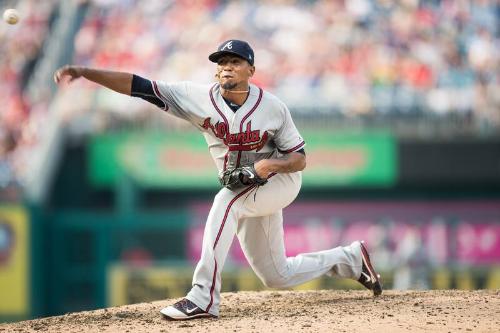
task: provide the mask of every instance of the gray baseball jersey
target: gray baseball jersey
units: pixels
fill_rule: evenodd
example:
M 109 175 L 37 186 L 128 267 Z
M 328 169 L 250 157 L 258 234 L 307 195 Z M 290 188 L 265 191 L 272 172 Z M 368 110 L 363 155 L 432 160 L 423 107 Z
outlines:
M 171 84 L 153 81 L 156 95 L 165 103 L 164 109 L 176 116 L 190 122 L 203 132 L 211 154 L 220 173 L 226 169 L 232 169 L 239 166 L 253 163 L 261 159 L 295 151 L 302 149 L 305 144 L 297 129 L 285 104 L 276 97 L 254 85 L 250 85 L 249 97 L 236 113 L 227 105 L 220 93 L 218 84 L 211 86 L 183 82 Z
M 301 188 L 301 172 L 272 174 L 264 186 L 252 185 L 234 192 L 224 187 L 216 195 L 206 222 L 201 255 L 193 276 L 192 288 L 186 297 L 204 311 L 216 316 L 219 312 L 221 281 L 221 272 L 235 234 L 238 238 L 248 261 L 261 280 L 269 287 L 287 287 L 297 285 L 326 274 L 334 274 L 342 277 L 357 278 L 361 275 L 362 262 L 359 241 L 347 246 L 314 253 L 303 254 L 287 258 L 284 249 L 282 210 L 294 200 Z M 219 85 L 201 85 L 185 82 L 171 84 L 151 81 L 156 99 L 161 99 L 162 103 L 153 102 L 168 112 L 192 123 L 203 133 L 219 172 L 266 158 L 275 157 L 302 149 L 305 144 L 292 120 L 289 110 L 279 99 L 254 85 L 250 85 L 249 97 L 236 113 L 229 107 L 221 96 Z M 166 316 L 175 317 L 178 311 L 173 306 L 160 310 Z M 142 98 L 154 97 L 137 95 Z

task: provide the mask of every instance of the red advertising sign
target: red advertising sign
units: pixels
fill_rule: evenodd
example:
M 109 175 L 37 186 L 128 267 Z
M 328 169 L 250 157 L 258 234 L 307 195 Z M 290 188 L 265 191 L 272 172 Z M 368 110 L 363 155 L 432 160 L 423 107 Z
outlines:
M 456 233 L 456 257 L 459 262 L 477 264 L 500 263 L 500 223 L 498 221 L 482 221 L 478 223 L 473 223 L 464 221 L 457 226 Z

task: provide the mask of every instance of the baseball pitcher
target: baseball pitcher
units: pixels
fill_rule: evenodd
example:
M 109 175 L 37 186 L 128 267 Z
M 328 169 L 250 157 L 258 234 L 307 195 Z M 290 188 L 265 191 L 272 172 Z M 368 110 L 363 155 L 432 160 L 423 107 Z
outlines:
M 368 253 L 362 242 L 357 241 L 352 244 L 314 253 L 301 254 L 295 257 L 286 257 L 284 248 L 282 210 L 296 198 L 301 186 L 301 172 L 306 166 L 305 142 L 297 129 L 285 104 L 275 96 L 248 82 L 255 71 L 253 50 L 247 42 L 235 39 L 226 41 L 207 58 L 216 64 L 216 84 L 204 85 L 187 82 L 168 83 L 146 79 L 133 74 L 100 70 L 74 66 L 65 66 L 56 71 L 54 78 L 58 84 L 65 76 L 71 80 L 83 77 L 120 93 L 141 98 L 178 117 L 190 122 L 203 134 L 217 168 L 221 189 L 215 197 L 206 222 L 201 256 L 194 273 L 191 290 L 184 299 L 159 311 L 167 318 L 177 320 L 219 316 L 221 272 L 235 234 L 251 267 L 266 286 L 275 288 L 290 287 L 301 284 L 324 275 L 355 279 L 372 291 L 374 295 L 380 295 L 382 291 L 380 278 L 373 269 Z

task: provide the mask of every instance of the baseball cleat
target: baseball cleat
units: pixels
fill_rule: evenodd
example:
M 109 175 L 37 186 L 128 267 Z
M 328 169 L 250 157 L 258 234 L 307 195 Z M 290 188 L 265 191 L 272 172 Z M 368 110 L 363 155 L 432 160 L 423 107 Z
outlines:
M 382 286 L 381 282 L 380 275 L 376 273 L 371 263 L 369 255 L 364 245 L 364 241 L 361 241 L 360 244 L 362 259 L 362 271 L 360 276 L 358 280 L 362 285 L 373 292 L 374 296 L 379 296 L 382 292 Z
M 200 308 L 195 304 L 189 300 L 185 298 L 176 303 L 159 311 L 167 318 L 173 320 L 187 320 L 197 318 L 214 318 L 217 317 L 205 311 Z

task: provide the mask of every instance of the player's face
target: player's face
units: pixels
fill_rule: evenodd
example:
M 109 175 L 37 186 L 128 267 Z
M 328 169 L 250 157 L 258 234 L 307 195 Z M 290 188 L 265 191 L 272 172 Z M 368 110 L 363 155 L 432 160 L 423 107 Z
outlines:
M 255 70 L 255 67 L 251 65 L 245 60 L 239 57 L 235 56 L 228 55 L 220 58 L 217 64 L 217 72 L 216 76 L 222 88 L 229 90 L 237 88 L 244 88 L 248 83 L 249 79 L 253 74 Z

